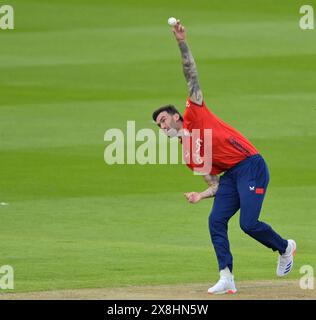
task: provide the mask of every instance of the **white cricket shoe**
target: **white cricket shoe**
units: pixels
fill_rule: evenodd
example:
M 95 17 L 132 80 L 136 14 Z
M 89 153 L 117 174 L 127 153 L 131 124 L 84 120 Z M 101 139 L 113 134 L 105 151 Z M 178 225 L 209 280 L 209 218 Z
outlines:
M 284 254 L 280 255 L 279 255 L 277 268 L 276 272 L 277 276 L 281 277 L 287 275 L 291 270 L 293 266 L 294 262 L 294 257 L 296 253 L 296 244 L 294 240 L 289 239 L 288 241 L 288 245 Z
M 220 271 L 220 278 L 218 282 L 212 287 L 208 289 L 208 294 L 233 294 L 237 292 L 234 281 L 234 277 L 231 273 L 227 266 L 225 269 Z

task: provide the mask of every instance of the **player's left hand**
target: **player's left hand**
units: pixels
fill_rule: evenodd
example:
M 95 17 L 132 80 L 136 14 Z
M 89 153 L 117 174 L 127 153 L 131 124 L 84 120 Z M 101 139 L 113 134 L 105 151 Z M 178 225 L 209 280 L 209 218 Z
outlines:
M 188 202 L 192 203 L 196 203 L 200 201 L 202 198 L 200 194 L 201 193 L 195 192 L 187 192 L 189 193 L 184 193 L 184 195 L 188 201 Z

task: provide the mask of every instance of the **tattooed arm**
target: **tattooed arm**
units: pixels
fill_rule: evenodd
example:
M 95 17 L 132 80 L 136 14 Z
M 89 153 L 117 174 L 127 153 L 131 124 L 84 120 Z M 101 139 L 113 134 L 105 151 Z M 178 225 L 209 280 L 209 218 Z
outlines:
M 215 175 L 211 175 L 210 174 L 203 176 L 203 177 L 205 181 L 208 185 L 209 186 L 205 191 L 201 192 L 190 192 L 184 193 L 184 195 L 188 201 L 188 202 L 192 203 L 196 203 L 203 199 L 210 198 L 215 196 L 218 189 L 219 183 L 219 177 Z
M 186 42 L 186 33 L 184 28 L 181 24 L 179 20 L 178 20 L 176 25 L 173 28 L 173 32 L 178 42 L 182 58 L 183 70 L 187 83 L 190 97 L 191 101 L 201 106 L 203 102 L 203 95 L 199 85 L 198 76 L 196 65 L 194 59 L 188 46 Z

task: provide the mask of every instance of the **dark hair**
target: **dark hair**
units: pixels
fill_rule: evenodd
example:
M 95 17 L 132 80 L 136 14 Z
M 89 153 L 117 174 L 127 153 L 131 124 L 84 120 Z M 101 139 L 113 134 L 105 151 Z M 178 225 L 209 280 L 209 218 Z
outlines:
M 152 115 L 153 120 L 156 121 L 157 118 L 160 113 L 165 111 L 169 114 L 174 115 L 174 114 L 178 114 L 181 121 L 183 121 L 183 119 L 181 115 L 177 109 L 172 105 L 165 105 L 167 106 L 163 106 L 154 111 Z

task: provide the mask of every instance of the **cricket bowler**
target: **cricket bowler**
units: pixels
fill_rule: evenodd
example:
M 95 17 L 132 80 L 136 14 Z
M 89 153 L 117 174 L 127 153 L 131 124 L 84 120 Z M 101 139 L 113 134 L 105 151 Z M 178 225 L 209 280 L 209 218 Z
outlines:
M 191 139 L 191 148 L 197 145 L 199 146 L 198 153 L 199 161 L 194 161 L 194 151 L 190 155 L 186 165 L 192 170 L 199 168 L 209 159 L 212 164 L 208 172 L 202 172 L 202 176 L 209 188 L 202 192 L 189 192 L 184 194 L 189 203 L 196 203 L 203 199 L 214 197 L 214 201 L 209 220 L 209 229 L 211 238 L 217 257 L 220 277 L 218 282 L 207 290 L 209 294 L 237 293 L 233 273 L 233 259 L 230 249 L 227 231 L 229 219 L 240 209 L 240 227 L 247 234 L 268 248 L 279 252 L 276 274 L 281 277 L 286 275 L 291 271 L 296 250 L 296 244 L 294 240 L 286 240 L 273 230 L 270 225 L 258 220 L 269 181 L 269 171 L 264 159 L 253 145 L 238 131 L 224 122 L 207 108 L 203 96 L 198 79 L 196 64 L 186 41 L 186 31 L 178 19 L 176 24 L 172 28 L 173 32 L 181 53 L 184 76 L 187 82 L 189 95 L 183 117 L 173 105 L 164 106 L 153 112 L 153 118 L 156 123 L 170 138 L 178 137 L 182 144 L 185 137 Z M 212 136 L 212 142 L 211 146 L 204 143 L 204 138 L 194 141 L 191 133 L 196 129 L 203 131 L 211 128 Z M 207 153 L 211 155 L 211 159 L 205 158 Z M 212 148 L 211 152 L 207 152 L 208 148 Z

